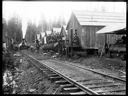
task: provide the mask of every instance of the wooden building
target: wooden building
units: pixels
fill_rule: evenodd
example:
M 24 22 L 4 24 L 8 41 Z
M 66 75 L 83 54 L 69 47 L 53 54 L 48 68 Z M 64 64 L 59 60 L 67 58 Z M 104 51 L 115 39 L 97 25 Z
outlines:
M 109 25 L 119 24 L 123 24 L 126 23 L 126 18 L 124 14 L 119 13 L 103 12 L 95 12 L 79 11 L 73 11 L 70 18 L 66 28 L 68 33 L 69 46 L 71 47 L 75 47 L 74 45 L 74 41 L 73 40 L 75 39 L 73 39 L 75 35 L 77 35 L 79 40 L 79 45 L 77 46 L 76 47 L 80 46 L 83 49 L 97 49 L 101 50 L 105 42 L 105 35 L 103 34 L 96 34 L 96 32 Z M 107 42 L 114 42 L 115 39 L 119 37 L 113 35 L 112 33 L 111 37 L 109 33 L 109 39 L 106 40 L 110 40 Z

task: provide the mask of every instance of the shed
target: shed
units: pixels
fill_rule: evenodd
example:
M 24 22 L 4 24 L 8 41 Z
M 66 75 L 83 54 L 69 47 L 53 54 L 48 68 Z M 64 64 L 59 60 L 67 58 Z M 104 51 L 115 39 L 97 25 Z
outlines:
M 103 46 L 105 42 L 105 35 L 103 34 L 96 34 L 96 32 L 109 25 L 122 24 L 124 24 L 126 21 L 126 16 L 124 14 L 120 13 L 104 12 L 96 12 L 90 11 L 92 12 L 86 11 L 73 11 L 70 18 L 66 28 L 68 31 L 69 46 L 70 46 L 74 45 L 72 44 L 73 39 L 72 39 L 76 31 L 78 38 L 79 36 L 80 46 L 81 48 L 86 49 L 102 49 Z

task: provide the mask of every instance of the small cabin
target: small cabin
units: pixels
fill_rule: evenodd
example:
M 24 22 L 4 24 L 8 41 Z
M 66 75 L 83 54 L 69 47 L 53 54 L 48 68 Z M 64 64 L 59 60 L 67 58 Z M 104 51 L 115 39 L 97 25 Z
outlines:
M 96 32 L 109 25 L 122 24 L 124 24 L 126 22 L 126 18 L 124 14 L 119 13 L 103 12 L 97 12 L 81 11 L 73 11 L 67 25 L 66 29 L 67 29 L 69 44 L 69 46 L 74 47 L 81 47 L 83 49 L 100 49 L 98 50 L 102 49 L 103 46 L 105 42 L 105 34 L 96 34 Z M 109 39 L 108 39 L 109 41 L 107 42 L 114 42 L 115 39 L 119 37 L 112 35 L 114 34 L 109 34 Z M 78 43 L 75 44 L 74 39 L 74 37 L 77 37 Z

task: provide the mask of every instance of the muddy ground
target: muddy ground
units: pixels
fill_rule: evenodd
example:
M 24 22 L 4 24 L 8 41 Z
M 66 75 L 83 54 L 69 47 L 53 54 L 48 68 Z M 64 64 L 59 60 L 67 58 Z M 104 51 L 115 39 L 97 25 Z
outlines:
M 101 57 L 101 58 L 97 56 L 92 56 L 92 55 L 87 57 L 83 57 L 75 56 L 71 58 L 65 56 L 61 56 L 55 53 L 49 52 L 50 53 L 45 53 L 41 52 L 37 54 L 35 51 L 35 53 L 31 53 L 30 51 L 27 53 L 31 54 L 36 58 L 40 60 L 45 59 L 51 59 L 63 61 L 66 61 L 70 63 L 71 62 L 77 65 L 81 65 L 86 67 L 89 68 L 97 70 L 97 71 L 106 73 L 112 75 L 118 76 L 124 79 L 125 77 L 126 79 L 126 61 L 122 61 L 121 59 L 117 58 L 108 58 L 104 56 Z
M 31 63 L 27 61 L 27 59 L 18 52 L 11 54 L 12 58 L 10 59 L 8 57 L 8 60 L 12 60 L 11 59 L 13 60 L 14 68 L 12 68 L 14 72 L 11 72 L 13 71 L 9 69 L 10 72 L 14 74 L 10 75 L 13 77 L 11 78 L 15 78 L 14 80 L 12 79 L 13 83 L 9 85 L 9 84 L 5 86 L 4 84 L 3 87 L 3 93 L 6 94 L 42 94 L 53 94 L 58 88 L 58 86 L 51 82 L 46 76 L 46 75 L 41 72 L 36 68 L 30 64 Z M 108 72 L 116 76 L 116 74 L 121 74 L 125 75 L 126 73 L 126 61 L 122 61 L 119 59 L 114 58 L 112 59 L 104 57 L 102 57 L 100 58 L 96 56 L 82 57 L 75 56 L 71 58 L 67 58 L 66 56 L 60 56 L 59 54 L 51 53 L 53 52 L 45 53 L 41 52 L 39 53 L 28 51 L 24 51 L 24 52 L 32 55 L 38 59 L 41 60 L 46 60 L 51 59 L 63 61 L 71 62 L 75 64 L 78 64 L 83 66 L 88 67 L 92 69 L 97 69 L 103 72 L 103 71 L 107 73 Z M 6 71 L 5 69 L 4 74 Z M 6 61 L 6 60 L 7 59 L 3 60 Z
M 17 52 L 18 53 L 16 53 L 12 55 L 14 60 L 14 63 L 18 65 L 19 66 L 15 66 L 15 74 L 12 75 L 12 70 L 7 69 L 3 72 L 5 73 L 9 72 L 11 74 L 8 77 L 4 76 L 2 76 L 6 78 L 6 84 L 5 82 L 5 78 L 3 81 L 3 94 L 52 94 L 58 89 L 58 85 L 56 85 L 47 78 L 46 75 L 30 64 L 31 63 L 27 61 L 27 58 L 26 58 Z M 13 83 L 9 83 L 7 80 L 7 79 L 11 81 L 12 80 Z M 10 79 L 11 77 L 12 79 Z

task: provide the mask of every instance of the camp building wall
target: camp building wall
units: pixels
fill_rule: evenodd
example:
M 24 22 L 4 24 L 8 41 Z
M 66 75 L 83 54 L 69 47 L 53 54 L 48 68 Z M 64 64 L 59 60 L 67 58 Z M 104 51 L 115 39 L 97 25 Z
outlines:
M 116 40 L 122 37 L 122 35 L 111 34 L 100 34 L 96 34 L 96 32 L 105 27 L 103 26 L 82 26 L 81 38 L 82 46 L 83 48 L 88 49 L 99 49 L 99 51 L 102 50 L 103 46 L 104 47 L 105 42 L 108 44 L 113 44 L 117 41 Z M 106 39 L 105 36 L 105 35 L 106 35 Z
M 92 49 L 90 48 L 97 49 L 98 47 L 98 45 L 103 45 L 104 39 L 104 35 L 97 35 L 96 32 L 102 28 L 104 27 L 102 26 L 82 26 L 82 33 L 81 37 L 82 47 L 88 49 Z
M 107 34 L 107 42 L 108 44 L 112 44 L 116 43 L 116 40 L 120 39 L 123 35 L 110 34 Z
M 95 15 L 95 14 L 93 15 L 89 15 L 88 18 L 87 18 L 86 17 L 87 14 L 83 13 L 86 14 L 81 16 L 82 17 L 78 16 L 75 16 L 77 15 L 72 13 L 71 17 L 70 18 L 67 26 L 68 34 L 69 45 L 71 45 L 71 30 L 72 28 L 74 33 L 76 29 L 79 37 L 80 43 L 82 48 L 86 49 L 99 48 L 97 49 L 102 50 L 103 46 L 104 48 L 105 40 L 105 34 L 96 34 L 96 32 L 105 27 L 106 21 L 109 25 L 109 23 L 114 24 L 118 23 L 122 22 L 121 23 L 125 21 L 123 20 L 121 16 L 120 18 L 116 16 L 114 15 L 116 14 L 105 13 L 106 18 L 112 18 L 112 20 L 115 19 L 113 20 L 115 21 L 111 21 L 108 19 L 104 19 L 106 20 L 105 22 L 102 16 L 98 18 L 99 22 L 98 20 L 99 23 L 97 25 L 97 22 L 87 22 L 87 21 L 92 19 L 87 19 L 89 18 L 92 18 L 90 17 Z M 121 37 L 120 35 L 111 34 L 107 34 L 107 42 L 108 44 L 112 44 L 115 43 L 118 38 L 122 38 Z M 122 21 L 118 21 L 117 19 L 119 18 L 119 19 L 121 18 Z M 99 14 L 98 12 L 97 15 Z M 102 15 L 101 13 L 100 15 Z
M 88 25 L 84 26 L 81 26 L 74 14 L 72 14 L 69 22 L 67 26 L 68 35 L 69 45 L 70 47 L 71 45 L 71 30 L 72 28 L 74 33 L 76 29 L 77 31 L 80 42 L 80 46 L 85 49 L 86 49 L 95 48 L 93 49 L 98 48 L 98 45 L 101 46 L 104 44 L 104 35 L 101 34 L 97 35 L 96 32 L 102 28 L 104 27 L 102 26 L 90 26 L 92 25 L 86 26 Z M 97 38 L 98 36 L 98 40 Z
M 81 37 L 81 28 L 82 28 L 79 23 L 75 16 L 73 15 L 75 14 L 72 14 L 69 22 L 67 26 L 68 26 L 67 29 L 67 33 L 68 37 L 67 35 L 69 42 L 69 46 L 71 46 L 71 31 L 72 29 L 74 35 L 75 31 L 76 30 L 77 30 L 77 34 L 79 38 L 80 41 Z M 81 44 L 80 43 L 80 45 L 81 45 Z

